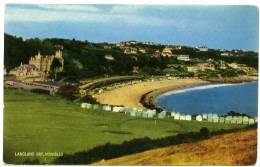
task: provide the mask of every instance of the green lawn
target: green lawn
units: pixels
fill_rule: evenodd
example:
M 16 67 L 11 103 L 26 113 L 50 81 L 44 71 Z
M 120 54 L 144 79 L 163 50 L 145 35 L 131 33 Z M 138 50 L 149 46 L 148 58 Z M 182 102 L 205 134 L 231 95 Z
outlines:
M 107 143 L 121 143 L 126 140 L 130 140 L 134 138 L 149 137 L 154 139 L 172 135 L 184 132 L 199 131 L 201 127 L 207 127 L 211 130 L 226 129 L 231 128 L 242 127 L 237 125 L 233 125 L 209 123 L 202 123 L 194 121 L 189 122 L 185 121 L 175 121 L 171 119 L 158 120 L 137 118 L 122 114 L 100 111 L 85 111 L 80 108 L 80 104 L 73 103 L 65 100 L 60 97 L 55 97 L 33 93 L 21 90 L 8 90 L 4 89 L 4 159 L 6 163 L 20 163 L 29 158 L 35 159 L 36 157 L 15 156 L 15 152 L 55 152 L 72 153 L 90 149 L 95 146 Z M 41 156 L 36 158 L 45 163 L 50 163 L 56 157 L 47 156 L 43 157 Z

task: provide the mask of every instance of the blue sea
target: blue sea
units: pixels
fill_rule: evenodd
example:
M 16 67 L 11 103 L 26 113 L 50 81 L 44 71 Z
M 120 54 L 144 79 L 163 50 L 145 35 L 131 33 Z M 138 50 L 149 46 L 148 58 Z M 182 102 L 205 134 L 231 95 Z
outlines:
M 168 111 L 173 111 L 190 114 L 215 113 L 221 115 L 223 115 L 230 111 L 236 111 L 234 112 L 244 113 L 251 116 L 257 116 L 258 106 L 258 82 L 249 82 L 251 83 L 229 84 L 221 84 L 202 86 L 195 87 L 183 89 L 165 93 L 156 98 L 155 103 L 163 108 Z

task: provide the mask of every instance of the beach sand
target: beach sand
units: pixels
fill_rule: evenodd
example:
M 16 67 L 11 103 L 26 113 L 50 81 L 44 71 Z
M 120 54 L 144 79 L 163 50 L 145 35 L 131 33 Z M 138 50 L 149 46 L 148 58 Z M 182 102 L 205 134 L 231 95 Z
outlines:
M 198 79 L 170 79 L 172 80 L 165 79 L 165 80 L 158 81 L 160 80 L 150 81 L 144 81 L 144 82 L 126 86 L 104 92 L 100 94 L 96 94 L 95 97 L 97 101 L 103 104 L 116 105 L 122 105 L 128 107 L 144 108 L 140 101 L 143 95 L 148 93 L 152 93 L 152 99 L 153 99 L 160 94 L 169 91 L 189 86 L 193 86 L 209 84 L 209 82 Z

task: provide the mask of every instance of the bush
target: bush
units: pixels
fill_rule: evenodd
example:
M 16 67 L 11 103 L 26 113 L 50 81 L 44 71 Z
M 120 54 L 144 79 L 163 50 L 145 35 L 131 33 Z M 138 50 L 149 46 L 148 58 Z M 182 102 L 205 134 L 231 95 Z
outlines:
M 203 127 L 200 129 L 200 134 L 204 136 L 209 136 L 209 132 L 210 133 L 208 129 L 209 128 Z

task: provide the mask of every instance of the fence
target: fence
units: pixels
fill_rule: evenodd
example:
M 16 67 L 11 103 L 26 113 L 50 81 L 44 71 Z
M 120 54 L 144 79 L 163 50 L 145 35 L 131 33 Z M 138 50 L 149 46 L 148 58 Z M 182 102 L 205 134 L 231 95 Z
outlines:
M 107 105 L 98 104 L 82 103 L 80 107 L 84 110 L 85 109 L 100 110 L 114 112 L 120 113 L 124 113 L 133 117 L 148 118 L 155 118 L 162 119 L 170 117 L 174 119 L 174 120 L 193 121 L 201 122 L 203 121 L 215 123 L 236 124 L 240 124 L 249 125 L 257 123 L 257 118 L 251 118 L 247 116 L 219 116 L 216 114 L 211 113 L 193 116 L 189 114 L 185 114 L 177 112 L 169 112 L 165 110 L 162 111 L 158 113 L 156 110 L 146 109 L 129 108 L 121 106 L 117 106 Z

